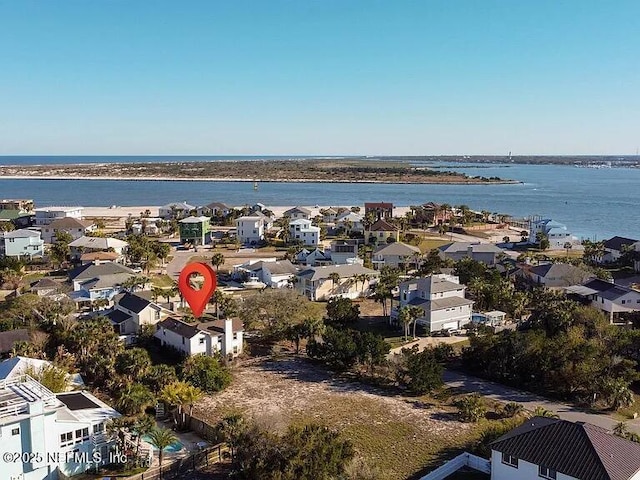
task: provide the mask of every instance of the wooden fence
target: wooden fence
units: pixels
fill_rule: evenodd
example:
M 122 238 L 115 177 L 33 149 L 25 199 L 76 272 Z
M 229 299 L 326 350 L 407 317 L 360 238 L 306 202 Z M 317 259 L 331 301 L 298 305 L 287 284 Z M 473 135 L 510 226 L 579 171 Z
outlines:
M 163 465 L 150 468 L 142 473 L 127 477 L 127 480 L 169 480 L 186 478 L 190 478 L 187 474 L 191 473 L 222 461 L 229 449 L 223 444 L 218 444 L 185 457 L 168 462 L 166 456 Z

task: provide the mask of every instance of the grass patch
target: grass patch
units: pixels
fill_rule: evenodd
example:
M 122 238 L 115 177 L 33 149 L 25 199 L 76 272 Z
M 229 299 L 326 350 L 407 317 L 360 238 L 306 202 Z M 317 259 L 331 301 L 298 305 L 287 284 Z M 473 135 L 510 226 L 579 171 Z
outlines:
M 156 275 L 151 278 L 152 284 L 153 286 L 163 288 L 168 288 L 172 287 L 174 283 L 173 279 L 169 276 L 165 274 L 161 275 Z
M 423 238 L 419 245 L 421 252 L 426 253 L 434 249 L 436 249 L 444 245 L 448 244 L 452 242 L 448 237 L 444 236 L 440 238 Z
M 624 420 L 629 420 L 634 418 L 634 413 L 637 413 L 640 417 L 640 394 L 634 393 L 634 403 L 629 407 L 625 407 L 618 410 L 616 414 Z

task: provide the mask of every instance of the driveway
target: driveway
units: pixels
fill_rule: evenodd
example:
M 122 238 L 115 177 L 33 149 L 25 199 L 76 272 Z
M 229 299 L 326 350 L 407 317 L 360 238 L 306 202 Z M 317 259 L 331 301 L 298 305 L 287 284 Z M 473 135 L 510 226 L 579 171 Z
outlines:
M 518 390 L 461 373 L 448 370 L 444 373 L 445 385 L 468 392 L 477 392 L 484 396 L 500 402 L 516 402 L 522 404 L 525 409 L 532 411 L 539 406 L 554 412 L 562 419 L 575 422 L 586 422 L 610 430 L 621 420 L 610 415 L 589 413 L 569 405 L 552 401 L 528 392 Z M 640 418 L 626 422 L 630 431 L 640 434 Z

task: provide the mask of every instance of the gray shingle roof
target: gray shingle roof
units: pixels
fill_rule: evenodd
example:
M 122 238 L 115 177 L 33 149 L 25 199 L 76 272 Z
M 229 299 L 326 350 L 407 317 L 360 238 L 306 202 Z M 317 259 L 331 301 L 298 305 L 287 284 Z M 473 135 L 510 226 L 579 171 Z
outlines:
M 367 274 L 373 276 L 378 276 L 379 272 L 364 267 L 358 264 L 351 265 L 333 265 L 317 267 L 311 267 L 299 273 L 298 275 L 312 281 L 324 279 L 328 279 L 331 273 L 337 272 L 341 278 L 349 278 L 356 274 Z
M 70 272 L 70 278 L 74 280 L 93 279 L 105 275 L 111 275 L 124 273 L 132 275 L 136 273 L 134 271 L 120 264 L 112 262 L 107 262 L 96 265 L 94 264 L 89 264 L 76 268 Z
M 196 325 L 188 324 L 174 317 L 170 317 L 157 324 L 158 326 L 175 333 L 183 337 L 187 338 L 191 338 L 198 334 L 199 330 Z
M 29 333 L 27 329 L 15 329 L 7 331 L 0 332 L 0 353 L 7 353 L 11 351 L 15 342 L 22 341 L 30 341 Z
M 404 255 L 409 256 L 421 253 L 420 249 L 414 246 L 405 244 L 401 242 L 393 242 L 393 243 L 380 246 L 374 251 L 373 255 Z
M 624 245 L 631 245 L 639 241 L 637 240 L 619 236 L 615 236 L 610 239 L 604 242 L 604 247 L 612 250 L 621 251 Z
M 490 444 L 492 449 L 510 455 L 527 462 L 553 469 L 560 473 L 584 480 L 629 480 L 640 468 L 640 445 L 610 434 L 605 430 L 590 424 L 569 422 L 564 420 L 540 417 L 534 417 Z
M 444 253 L 460 253 L 458 252 L 467 253 L 470 247 L 473 253 L 501 253 L 504 251 L 493 244 L 487 243 L 456 242 L 455 242 L 438 247 L 440 248 L 438 249 Z
M 152 303 L 150 300 L 138 294 L 132 293 L 127 292 L 116 297 L 115 302 L 122 307 L 133 312 L 138 313 L 142 312 L 144 309 Z

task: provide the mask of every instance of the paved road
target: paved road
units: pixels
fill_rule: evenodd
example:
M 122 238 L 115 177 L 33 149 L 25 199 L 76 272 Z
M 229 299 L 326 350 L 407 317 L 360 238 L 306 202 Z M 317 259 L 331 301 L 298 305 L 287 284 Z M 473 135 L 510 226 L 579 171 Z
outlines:
M 500 402 L 516 402 L 521 404 L 528 410 L 532 411 L 538 406 L 554 412 L 563 420 L 586 422 L 611 430 L 620 420 L 606 414 L 597 414 L 589 413 L 569 405 L 555 402 L 527 392 L 521 391 L 461 373 L 447 370 L 444 375 L 445 385 L 469 392 L 476 392 Z M 627 421 L 629 430 L 640 434 L 640 418 Z

